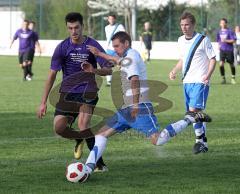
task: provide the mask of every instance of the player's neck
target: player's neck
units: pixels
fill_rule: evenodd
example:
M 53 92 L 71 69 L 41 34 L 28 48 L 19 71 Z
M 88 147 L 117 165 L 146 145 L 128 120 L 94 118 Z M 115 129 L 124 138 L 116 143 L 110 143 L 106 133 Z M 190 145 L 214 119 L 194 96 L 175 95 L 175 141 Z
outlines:
M 71 42 L 74 44 L 81 44 L 85 41 L 86 37 L 84 36 L 82 36 L 77 39 L 71 39 Z
M 195 30 L 194 32 L 190 33 L 191 34 L 186 34 L 185 37 L 186 40 L 191 40 L 196 34 Z

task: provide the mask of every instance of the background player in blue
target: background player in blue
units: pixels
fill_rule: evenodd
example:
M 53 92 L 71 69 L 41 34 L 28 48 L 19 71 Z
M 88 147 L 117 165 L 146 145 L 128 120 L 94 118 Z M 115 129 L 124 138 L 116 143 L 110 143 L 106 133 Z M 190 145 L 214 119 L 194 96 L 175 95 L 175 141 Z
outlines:
M 82 152 L 83 138 L 85 138 L 89 149 L 92 150 L 95 140 L 94 135 L 89 127 L 94 108 L 98 100 L 97 92 L 98 92 L 97 84 L 95 78 L 95 74 L 102 75 L 108 75 L 112 73 L 109 62 L 100 57 L 95 57 L 86 47 L 86 45 L 93 45 L 103 52 L 104 50 L 97 41 L 87 36 L 83 36 L 83 19 L 81 14 L 73 12 L 66 15 L 65 20 L 70 37 L 61 42 L 56 48 L 52 57 L 50 71 L 45 86 L 41 102 L 37 114 L 40 119 L 46 114 L 47 108 L 47 100 L 51 89 L 54 83 L 58 71 L 62 70 L 63 77 L 60 90 L 60 97 L 56 107 L 54 122 L 54 128 L 57 134 L 65 138 L 72 139 L 76 139 L 76 144 L 74 152 L 75 159 L 80 159 Z M 105 170 L 107 169 L 102 159 L 100 159 L 97 164 L 98 170 Z M 78 125 L 80 132 L 72 129 L 71 125 L 78 116 Z M 91 74 L 90 76 L 88 72 L 89 71 L 85 64 L 89 63 L 92 64 Z M 101 67 L 101 69 L 97 69 L 97 62 Z
M 162 145 L 163 143 L 162 133 L 158 130 L 159 126 L 153 108 L 151 101 L 149 100 L 148 93 L 149 89 L 147 83 L 146 66 L 138 52 L 131 48 L 131 37 L 125 32 L 117 32 L 112 38 L 114 48 L 118 56 L 116 57 L 108 55 L 91 46 L 87 47 L 96 55 L 120 64 L 121 86 L 123 97 L 123 102 L 122 108 L 107 121 L 106 125 L 101 128 L 95 137 L 95 143 L 94 147 L 90 153 L 86 163 L 89 173 L 91 173 L 95 167 L 96 162 L 103 152 L 106 146 L 107 138 L 117 133 L 120 133 L 131 128 L 132 128 L 142 133 L 151 138 L 152 143 L 155 145 Z M 167 127 L 173 135 L 181 130 L 194 122 L 202 120 L 206 121 L 210 118 L 204 114 L 187 114 L 184 119 L 172 124 Z M 125 63 L 124 61 L 129 61 L 129 64 Z
M 35 42 L 35 36 L 33 32 L 33 31 L 28 28 L 29 24 L 29 22 L 28 20 L 24 20 L 22 26 L 22 28 L 17 30 L 10 45 L 10 49 L 16 39 L 19 39 L 19 63 L 23 70 L 23 78 L 24 82 L 26 80 L 30 81 L 32 79 L 28 76 L 30 73 L 29 65 L 31 62 L 31 44 L 34 40 Z
M 226 18 L 222 18 L 219 24 L 221 29 L 218 31 L 217 36 L 217 42 L 219 43 L 220 55 L 220 73 L 222 77 L 222 84 L 226 84 L 225 72 L 224 65 L 225 61 L 229 63 L 231 70 L 232 75 L 231 82 L 232 84 L 236 84 L 235 77 L 236 72 L 234 64 L 234 47 L 233 45 L 236 41 L 236 36 L 234 32 L 229 28 L 227 27 L 227 23 L 228 23 Z
M 208 38 L 203 36 L 195 31 L 195 18 L 192 14 L 188 12 L 184 12 L 180 18 L 180 25 L 183 35 L 178 40 L 180 55 L 180 59 L 176 65 L 172 70 L 169 75 L 170 79 L 173 80 L 176 78 L 176 73 L 181 70 L 184 76 L 183 81 L 186 107 L 187 111 L 195 112 L 199 112 L 205 109 L 206 104 L 208 95 L 209 87 L 209 82 L 212 74 L 215 68 L 216 60 L 214 51 L 212 46 Z M 194 144 L 193 151 L 195 154 L 208 151 L 208 148 L 206 134 L 206 125 L 202 121 L 193 125 L 195 131 L 196 139 L 196 143 Z M 196 49 L 195 53 L 193 54 L 194 47 L 197 43 L 200 38 L 204 38 L 202 40 Z M 186 64 L 190 61 L 189 65 Z M 187 72 L 187 66 L 189 67 Z M 165 132 L 168 133 L 168 131 Z

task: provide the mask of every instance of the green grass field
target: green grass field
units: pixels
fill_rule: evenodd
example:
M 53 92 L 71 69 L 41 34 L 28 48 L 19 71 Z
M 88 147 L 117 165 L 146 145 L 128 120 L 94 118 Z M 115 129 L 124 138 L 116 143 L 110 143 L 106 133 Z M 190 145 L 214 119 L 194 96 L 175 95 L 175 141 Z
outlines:
M 15 193 L 35 193 L 39 194 L 62 193 L 127 193 L 188 193 L 227 194 L 240 193 L 240 132 L 239 128 L 240 124 L 240 76 L 237 77 L 238 85 L 220 85 L 220 76 L 217 68 L 213 77 L 206 111 L 213 117 L 213 122 L 208 125 L 209 152 L 205 154 L 193 155 L 192 148 L 194 141 L 194 134 L 191 126 L 163 147 L 154 147 L 148 140 L 137 134 L 130 131 L 110 138 L 104 158 L 109 168 L 109 172 L 101 174 L 93 174 L 87 183 L 81 184 L 73 184 L 66 181 L 65 176 L 66 164 L 74 161 L 73 152 L 74 142 L 56 136 L 52 128 L 53 113 L 54 109 L 50 104 L 48 108 L 48 113 L 43 120 L 37 120 L 36 115 L 36 110 L 39 104 L 50 62 L 50 58 L 36 57 L 34 64 L 34 80 L 30 82 L 23 82 L 21 69 L 17 66 L 17 57 L 6 57 L 0 56 L 0 70 L 1 74 L 0 81 L 1 95 L 0 102 L 0 194 Z M 169 110 L 156 114 L 162 128 L 171 122 L 183 117 L 184 105 L 180 78 L 172 82 L 168 80 L 168 74 L 175 61 L 152 60 L 148 66 L 148 73 L 149 79 L 160 80 L 169 86 L 161 96 L 172 101 L 174 105 Z M 110 88 L 103 86 L 100 93 L 100 100 L 98 106 L 114 110 L 111 101 Z M 89 152 L 85 145 L 83 160 L 84 162 Z M 229 66 L 226 66 L 229 84 L 230 80 Z M 100 118 L 94 117 L 93 122 L 97 122 Z

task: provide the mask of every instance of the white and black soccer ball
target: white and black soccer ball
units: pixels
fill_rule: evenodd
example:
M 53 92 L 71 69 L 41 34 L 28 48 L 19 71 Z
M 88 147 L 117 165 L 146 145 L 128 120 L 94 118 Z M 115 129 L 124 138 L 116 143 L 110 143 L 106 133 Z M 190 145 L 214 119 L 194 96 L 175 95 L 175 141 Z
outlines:
M 73 163 L 72 163 L 67 166 L 66 172 L 66 176 L 67 180 L 74 183 L 81 182 L 85 182 L 87 180 L 88 176 L 88 172 L 86 167 L 83 163 L 77 162 Z

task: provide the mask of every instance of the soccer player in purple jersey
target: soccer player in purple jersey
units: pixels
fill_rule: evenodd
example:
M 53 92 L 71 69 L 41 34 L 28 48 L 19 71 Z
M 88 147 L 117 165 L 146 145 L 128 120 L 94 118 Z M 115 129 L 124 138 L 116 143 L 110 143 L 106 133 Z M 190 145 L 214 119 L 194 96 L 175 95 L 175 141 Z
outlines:
M 89 126 L 95 105 L 97 104 L 98 99 L 97 92 L 98 90 L 95 78 L 95 74 L 103 76 L 112 74 L 111 65 L 107 60 L 100 57 L 96 57 L 87 49 L 87 45 L 91 45 L 96 47 L 104 53 L 104 50 L 97 41 L 87 36 L 83 36 L 83 19 L 81 14 L 73 12 L 67 14 L 65 18 L 66 25 L 70 36 L 59 44 L 56 48 L 52 57 L 50 70 L 40 105 L 37 114 L 40 119 L 46 114 L 47 108 L 47 100 L 51 89 L 54 83 L 58 71 L 62 70 L 63 74 L 63 78 L 60 90 L 60 98 L 56 106 L 54 122 L 54 128 L 57 134 L 65 138 L 71 139 L 75 139 L 77 143 L 75 147 L 74 154 L 75 158 L 78 159 L 82 156 L 83 137 L 86 141 L 90 151 L 93 147 L 95 142 L 95 138 Z M 108 170 L 101 157 L 100 158 L 96 166 L 97 169 L 103 171 Z M 78 116 L 78 127 L 81 131 L 76 131 L 71 128 L 72 123 Z M 97 63 L 100 65 L 101 69 L 97 69 Z
M 235 73 L 234 58 L 234 52 L 233 54 L 234 49 L 233 45 L 236 41 L 236 36 L 234 32 L 229 28 L 228 29 L 227 24 L 228 22 L 226 18 L 222 18 L 219 24 L 221 29 L 218 31 L 216 39 L 219 44 L 220 54 L 220 73 L 222 77 L 222 84 L 226 84 L 225 72 L 224 65 L 225 61 L 229 63 L 230 65 L 232 75 L 231 82 L 232 84 L 236 84 L 235 77 L 236 71 Z
M 30 74 L 29 64 L 31 63 L 31 42 L 34 41 L 35 37 L 33 31 L 28 28 L 29 22 L 28 20 L 24 20 L 22 26 L 22 28 L 17 30 L 10 45 L 10 49 L 16 39 L 19 39 L 19 63 L 23 70 L 23 78 L 24 82 L 26 80 L 30 81 L 32 79 L 27 75 Z
M 37 32 L 35 30 L 35 23 L 34 21 L 30 21 L 29 24 L 28 28 L 33 31 L 34 35 L 34 39 L 32 39 L 31 44 L 30 56 L 30 60 L 28 65 L 29 69 L 29 75 L 27 76 L 32 77 L 33 75 L 32 70 L 32 66 L 35 53 L 35 47 L 37 47 L 37 49 L 40 55 L 41 55 L 41 49 L 39 41 L 39 36 Z

